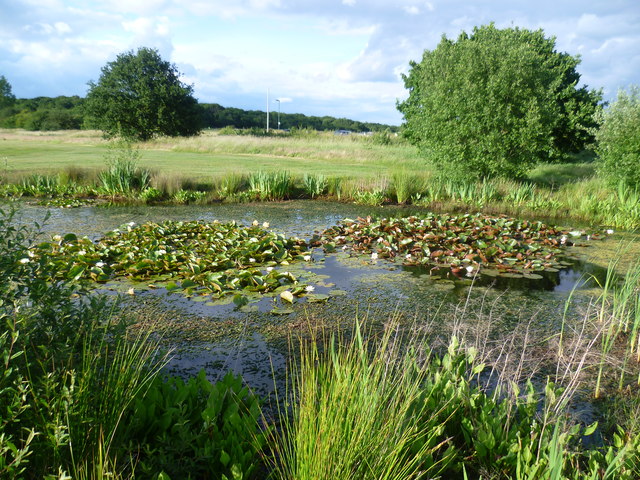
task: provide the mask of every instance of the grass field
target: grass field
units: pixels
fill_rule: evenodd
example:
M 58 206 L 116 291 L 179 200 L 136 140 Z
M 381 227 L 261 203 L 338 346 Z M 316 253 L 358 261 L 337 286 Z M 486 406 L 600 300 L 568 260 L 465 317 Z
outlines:
M 198 180 L 234 173 L 251 173 L 259 170 L 272 171 L 287 170 L 293 175 L 301 175 L 305 173 L 365 178 L 390 175 L 400 165 L 405 165 L 409 168 L 424 168 L 415 148 L 400 141 L 394 141 L 389 145 L 376 145 L 368 137 L 356 136 L 335 136 L 329 133 L 302 138 L 255 137 L 241 136 L 222 136 L 210 130 L 194 138 L 160 139 L 136 145 L 142 153 L 140 166 L 168 175 L 177 175 Z M 108 143 L 99 132 L 88 131 L 76 132 L 30 132 L 4 129 L 0 131 L 0 168 L 8 178 L 34 173 L 47 174 L 70 168 L 104 169 Z

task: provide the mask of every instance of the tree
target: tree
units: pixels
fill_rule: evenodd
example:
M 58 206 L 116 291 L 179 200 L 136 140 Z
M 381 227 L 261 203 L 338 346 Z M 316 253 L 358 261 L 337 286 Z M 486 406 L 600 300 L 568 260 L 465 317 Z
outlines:
M 602 115 L 602 124 L 596 136 L 597 140 L 596 152 L 599 157 L 601 173 L 608 179 L 611 184 L 625 184 L 631 188 L 640 189 L 640 87 L 631 85 L 628 92 L 621 89 L 618 93 L 617 98 Z
M 538 161 L 554 161 L 565 157 L 568 153 L 582 150 L 593 137 L 589 130 L 595 125 L 593 115 L 600 108 L 601 92 L 575 87 L 580 77 L 575 69 L 580 58 L 555 51 L 555 38 L 545 38 L 542 30 L 534 31 L 516 28 L 498 29 L 491 25 L 474 28 L 472 35 L 462 32 L 456 42 L 443 36 L 435 50 L 425 50 L 421 63 L 411 62 L 409 74 L 402 77 L 410 96 L 397 105 L 404 117 L 403 132 L 430 160 L 448 174 L 467 177 L 487 177 L 494 176 L 523 177 L 531 166 Z
M 196 100 L 192 95 L 194 87 L 181 83 L 176 66 L 163 60 L 156 49 L 141 48 L 135 53 L 131 51 L 118 55 L 115 61 L 106 64 L 97 83 L 89 82 L 89 90 L 85 104 L 90 124 L 102 130 L 110 136 L 120 135 L 130 139 L 146 140 L 158 135 L 176 136 L 180 135 L 189 136 L 198 134 L 201 129 L 201 111 Z
M 15 101 L 15 96 L 13 95 L 11 86 L 7 79 L 2 75 L 0 75 L 0 108 L 10 107 Z

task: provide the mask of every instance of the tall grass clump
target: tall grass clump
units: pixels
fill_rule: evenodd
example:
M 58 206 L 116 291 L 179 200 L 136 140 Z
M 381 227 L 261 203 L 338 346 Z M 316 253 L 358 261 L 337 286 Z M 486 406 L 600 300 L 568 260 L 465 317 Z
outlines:
M 400 204 L 408 203 L 414 196 L 422 191 L 424 186 L 423 179 L 415 172 L 411 172 L 404 169 L 393 172 L 391 180 L 390 189 L 392 196 L 395 197 L 396 202 Z
M 216 192 L 222 198 L 231 197 L 244 190 L 249 187 L 248 177 L 247 175 L 238 173 L 229 173 L 213 182 L 217 185 Z
M 622 390 L 629 380 L 629 373 L 627 369 L 630 363 L 640 364 L 640 263 L 630 266 L 621 282 L 614 273 L 617 261 L 613 261 L 609 266 L 604 284 L 602 286 L 602 291 L 596 303 L 597 321 L 601 329 L 600 352 L 594 391 L 594 398 L 600 398 L 602 383 L 608 362 L 609 355 L 615 347 L 621 349 L 622 362 L 618 369 L 618 389 Z M 633 380 L 636 386 L 640 386 L 640 375 Z
M 99 174 L 99 179 L 102 187 L 105 192 L 110 195 L 122 195 L 127 196 L 136 191 L 143 190 L 150 186 L 151 172 L 147 169 L 141 168 L 138 166 L 141 155 L 139 151 L 126 141 L 120 140 L 111 144 L 105 157 L 105 161 L 107 165 L 107 170 L 103 171 Z
M 327 178 L 323 175 L 318 175 L 305 173 L 302 180 L 302 186 L 304 193 L 313 199 L 326 193 L 328 188 L 328 183 Z
M 288 199 L 292 195 L 294 185 L 291 175 L 286 171 L 270 172 L 260 171 L 250 175 L 249 180 L 249 187 L 256 197 L 262 200 L 274 201 Z
M 316 341 L 308 345 L 301 345 L 301 360 L 294 374 L 293 412 L 285 419 L 282 433 L 274 441 L 275 477 L 279 479 L 313 480 L 326 479 L 401 479 L 415 477 L 418 472 L 435 476 L 450 457 L 439 438 L 441 428 L 435 415 L 428 415 L 425 408 L 418 403 L 422 394 L 421 385 L 425 377 L 425 370 L 418 367 L 412 350 L 401 353 L 401 346 L 389 335 L 385 335 L 380 343 L 365 339 L 361 331 L 357 328 L 353 340 L 346 342 L 333 336 L 323 352 Z M 414 420 L 422 417 L 421 423 Z

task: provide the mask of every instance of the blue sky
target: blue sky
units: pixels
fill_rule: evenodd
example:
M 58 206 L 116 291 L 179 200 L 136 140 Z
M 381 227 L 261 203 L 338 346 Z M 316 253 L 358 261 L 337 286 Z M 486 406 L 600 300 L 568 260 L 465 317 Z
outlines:
M 533 1 L 511 0 L 95 0 L 0 0 L 0 74 L 8 79 L 17 97 L 86 95 L 88 80 L 98 80 L 101 67 L 120 53 L 143 46 L 156 48 L 183 73 L 183 82 L 193 84 L 196 97 L 203 102 L 215 102 L 224 106 L 265 110 L 267 89 L 271 90 L 271 109 L 277 109 L 276 98 L 280 98 L 282 111 L 349 118 L 382 123 L 399 124 L 402 118 L 395 108 L 396 100 L 407 96 L 400 75 L 407 72 L 409 60 L 419 60 L 424 49 L 435 49 L 443 33 L 453 39 L 463 30 L 469 32 L 474 26 L 495 22 L 498 27 L 543 28 L 547 36 L 556 36 L 558 50 L 581 56 L 582 84 L 604 89 L 605 97 L 612 100 L 618 89 L 640 83 L 640 0 L 543 0 Z

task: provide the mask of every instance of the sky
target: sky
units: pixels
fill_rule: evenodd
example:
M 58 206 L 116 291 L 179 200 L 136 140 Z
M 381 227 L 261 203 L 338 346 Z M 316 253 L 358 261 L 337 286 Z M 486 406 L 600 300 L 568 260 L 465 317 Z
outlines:
M 424 51 L 436 48 L 443 35 L 454 39 L 463 31 L 470 32 L 474 27 L 494 22 L 497 27 L 542 28 L 548 37 L 555 36 L 557 50 L 581 56 L 581 84 L 603 89 L 605 99 L 613 100 L 618 89 L 640 84 L 640 0 L 214 0 L 0 0 L 0 75 L 6 76 L 16 97 L 86 95 L 89 81 L 98 81 L 102 67 L 122 53 L 142 47 L 155 48 L 183 74 L 182 81 L 193 86 L 198 101 L 252 110 L 266 110 L 269 92 L 269 110 L 310 115 L 342 117 L 363 121 L 399 125 L 403 119 L 395 104 L 408 96 L 401 75 L 408 72 L 410 60 L 419 61 Z

